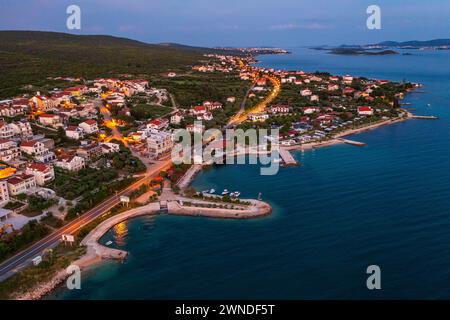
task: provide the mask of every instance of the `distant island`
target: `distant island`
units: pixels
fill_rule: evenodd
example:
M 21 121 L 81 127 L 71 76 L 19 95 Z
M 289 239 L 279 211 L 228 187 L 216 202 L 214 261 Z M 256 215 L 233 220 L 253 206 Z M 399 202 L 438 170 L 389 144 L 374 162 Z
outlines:
M 433 49 L 442 50 L 450 50 L 450 39 L 433 39 L 435 40 L 419 41 L 417 40 L 401 42 L 391 41 L 387 41 L 381 42 L 377 44 L 367 45 L 363 47 L 367 47 L 374 48 L 374 47 L 381 48 L 389 48 L 387 47 L 393 48 L 416 49 L 429 48 Z
M 374 56 L 393 55 L 397 54 L 399 53 L 393 50 L 372 51 L 371 51 L 359 48 L 334 48 L 329 50 L 329 53 L 333 54 L 346 55 L 363 55 Z
M 387 50 L 375 51 L 361 47 L 354 47 L 343 46 L 339 47 L 334 47 L 336 48 L 330 47 L 317 47 L 311 48 L 315 50 L 320 50 L 327 51 L 331 54 L 344 55 L 357 55 L 376 56 L 393 55 L 400 54 L 396 51 L 392 50 Z

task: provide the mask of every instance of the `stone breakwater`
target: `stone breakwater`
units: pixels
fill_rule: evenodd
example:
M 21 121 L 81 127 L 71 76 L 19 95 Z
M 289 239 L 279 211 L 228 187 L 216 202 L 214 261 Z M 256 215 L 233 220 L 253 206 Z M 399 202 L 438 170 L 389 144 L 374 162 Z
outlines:
M 266 216 L 271 214 L 272 210 L 271 206 L 264 202 L 256 200 L 241 200 L 250 203 L 248 206 L 242 205 L 234 205 L 236 209 L 210 208 L 182 205 L 176 201 L 168 202 L 168 210 L 169 214 L 174 215 L 206 217 L 228 219 L 251 219 Z M 204 204 L 204 201 L 200 202 Z M 193 204 L 195 204 L 194 200 Z
M 250 204 L 237 204 L 210 202 L 202 200 L 184 198 L 180 197 L 180 200 L 167 201 L 168 214 L 175 215 L 205 217 L 227 219 L 250 219 L 262 217 L 271 214 L 272 210 L 271 206 L 263 201 L 253 200 L 242 200 Z M 156 215 L 160 213 L 161 207 L 159 202 L 140 207 L 132 209 L 114 216 L 98 225 L 81 241 L 80 245 L 86 246 L 86 254 L 82 257 L 72 263 L 83 269 L 87 267 L 101 262 L 106 259 L 123 260 L 129 255 L 127 251 L 107 247 L 99 243 L 100 238 L 113 227 L 119 223 L 137 217 L 147 215 Z M 35 300 L 40 299 L 51 292 L 56 288 L 64 283 L 68 276 L 65 270 L 61 270 L 49 281 L 39 285 L 23 294 L 16 296 L 15 299 L 20 300 Z M 214 208 L 213 206 L 218 204 L 232 206 L 232 208 Z M 189 206 L 180 204 L 187 201 L 191 202 Z M 210 204 L 212 207 L 205 207 L 205 204 Z
M 74 263 L 82 268 L 99 262 L 105 259 L 123 260 L 127 257 L 128 252 L 121 250 L 107 247 L 102 245 L 98 242 L 103 235 L 120 222 L 140 216 L 147 215 L 157 215 L 160 211 L 160 202 L 153 203 L 121 213 L 103 222 L 90 232 L 80 243 L 88 248 L 85 255 Z M 168 201 L 167 206 L 168 214 L 174 215 L 193 216 L 228 219 L 249 219 L 261 217 L 271 214 L 272 210 L 271 206 L 263 201 L 253 200 L 242 200 L 251 204 L 247 205 L 233 204 L 234 209 L 197 207 L 195 204 L 204 204 L 209 203 L 212 205 L 217 204 L 213 202 L 201 201 L 191 199 L 183 199 L 184 201 L 191 200 L 192 206 L 181 205 L 179 201 Z

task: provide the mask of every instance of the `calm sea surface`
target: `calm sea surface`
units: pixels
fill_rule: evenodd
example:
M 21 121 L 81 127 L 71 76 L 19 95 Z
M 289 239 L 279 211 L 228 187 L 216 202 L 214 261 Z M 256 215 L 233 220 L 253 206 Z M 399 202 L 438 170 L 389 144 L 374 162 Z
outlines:
M 249 165 L 221 166 L 201 172 L 193 185 L 200 190 L 209 188 L 239 190 L 243 197 L 255 197 L 262 191 L 263 199 L 271 203 L 274 209 L 273 216 L 257 220 L 239 221 L 167 216 L 138 218 L 118 225 L 102 238 L 103 243 L 113 240 L 113 246 L 130 252 L 130 258 L 124 263 L 108 262 L 83 274 L 82 290 L 58 290 L 50 299 L 85 299 L 248 298 L 329 299 L 360 298 L 450 298 L 450 51 L 412 51 L 412 56 L 339 56 L 302 48 L 293 48 L 293 55 L 262 56 L 258 65 L 292 70 L 325 71 L 335 74 L 348 74 L 400 81 L 404 79 L 425 84 L 424 93 L 413 93 L 406 99 L 417 114 L 440 116 L 438 121 L 411 120 L 353 136 L 352 139 L 368 143 L 364 148 L 342 145 L 294 154 L 303 166 L 283 169 L 276 176 L 260 176 L 258 167 Z M 373 264 L 380 265 L 382 274 L 382 290 L 375 292 L 366 289 L 366 267 Z

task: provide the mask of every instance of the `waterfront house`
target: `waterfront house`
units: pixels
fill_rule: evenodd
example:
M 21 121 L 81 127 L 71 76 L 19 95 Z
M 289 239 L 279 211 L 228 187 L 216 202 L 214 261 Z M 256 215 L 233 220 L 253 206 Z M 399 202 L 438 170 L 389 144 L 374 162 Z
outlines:
M 358 115 L 370 116 L 373 115 L 374 112 L 372 107 L 368 106 L 359 106 L 358 109 Z

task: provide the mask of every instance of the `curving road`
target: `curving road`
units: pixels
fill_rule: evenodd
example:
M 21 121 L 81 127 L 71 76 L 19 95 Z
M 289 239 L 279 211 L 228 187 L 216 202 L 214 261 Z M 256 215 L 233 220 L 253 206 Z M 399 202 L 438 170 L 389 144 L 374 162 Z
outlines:
M 15 273 L 19 269 L 31 263 L 31 259 L 43 253 L 47 250 L 55 247 L 60 243 L 62 234 L 72 234 L 91 222 L 115 206 L 120 203 L 120 196 L 126 195 L 137 189 L 143 184 L 149 182 L 149 180 L 163 170 L 167 170 L 171 165 L 171 160 L 170 159 L 153 164 L 147 171 L 144 177 L 93 208 L 61 228 L 23 250 L 0 264 L 0 281 L 4 280 Z

